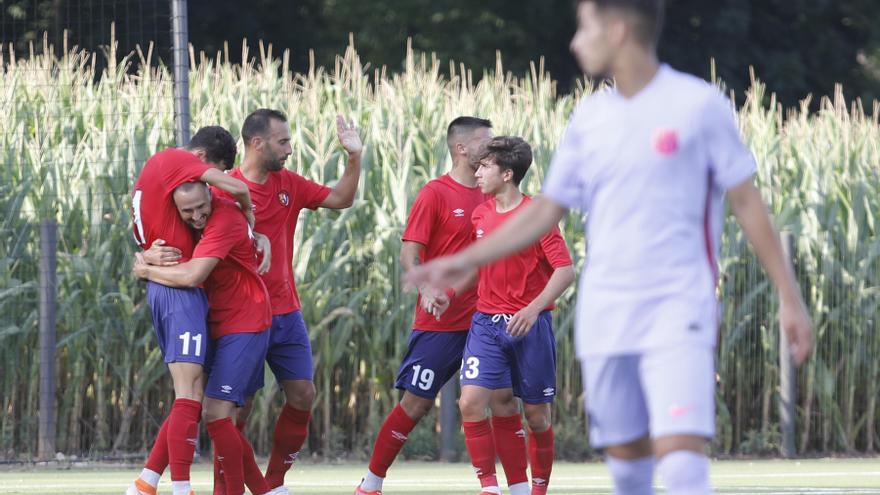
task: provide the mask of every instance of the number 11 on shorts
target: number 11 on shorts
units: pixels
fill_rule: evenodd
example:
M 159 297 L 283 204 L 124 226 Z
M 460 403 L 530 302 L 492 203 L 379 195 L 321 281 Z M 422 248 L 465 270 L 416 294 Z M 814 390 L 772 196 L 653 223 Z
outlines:
M 435 375 L 434 371 L 426 368 L 423 370 L 421 365 L 415 365 L 412 367 L 413 371 L 412 385 L 417 386 L 422 390 L 427 391 L 431 389 Z
M 183 342 L 183 347 L 181 353 L 183 355 L 188 355 L 190 347 L 190 339 L 195 343 L 194 356 L 198 357 L 201 353 L 202 334 L 195 335 L 191 337 L 191 333 L 188 331 L 178 336 Z

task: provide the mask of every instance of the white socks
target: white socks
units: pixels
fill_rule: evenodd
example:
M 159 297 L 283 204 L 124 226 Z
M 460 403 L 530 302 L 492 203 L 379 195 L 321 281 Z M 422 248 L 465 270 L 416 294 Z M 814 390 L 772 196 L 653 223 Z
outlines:
M 172 489 L 172 495 L 189 495 L 191 489 L 191 485 L 189 480 L 184 481 L 171 481 Z
M 611 473 L 615 485 L 614 495 L 653 495 L 653 474 L 655 461 L 653 456 L 632 460 L 625 460 L 606 455 L 605 461 Z
M 378 476 L 374 474 L 368 470 L 367 474 L 364 478 L 360 485 L 364 490 L 369 491 L 378 491 L 382 489 L 384 478 Z
M 668 495 L 711 495 L 712 491 L 709 481 L 709 460 L 705 455 L 685 450 L 679 450 L 666 454 L 657 464 L 657 469 L 664 483 Z
M 160 473 L 157 473 L 149 469 L 144 468 L 138 478 L 142 480 L 154 487 L 158 485 L 161 475 Z

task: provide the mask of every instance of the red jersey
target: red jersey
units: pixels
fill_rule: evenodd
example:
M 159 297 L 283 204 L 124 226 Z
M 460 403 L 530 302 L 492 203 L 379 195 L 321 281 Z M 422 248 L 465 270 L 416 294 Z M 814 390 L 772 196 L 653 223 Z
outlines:
M 401 240 L 416 242 L 425 246 L 420 257 L 423 263 L 435 258 L 460 251 L 473 242 L 473 231 L 470 220 L 473 210 L 488 198 L 478 187 L 467 187 L 457 182 L 447 174 L 428 182 L 418 194 L 414 203 Z M 476 289 L 472 288 L 457 295 L 438 321 L 434 316 L 424 311 L 419 297 L 415 310 L 414 329 L 432 331 L 459 331 L 469 329 L 476 306 Z
M 147 160 L 134 186 L 131 211 L 133 232 L 136 241 L 142 249 L 148 249 L 156 239 L 166 240 L 166 245 L 180 249 L 182 254 L 182 262 L 191 258 L 195 244 L 195 239 L 188 225 L 180 218 L 172 197 L 174 189 L 183 183 L 197 181 L 211 167 L 200 160 L 195 154 L 182 149 L 168 148 L 155 154 Z
M 193 258 L 215 257 L 220 260 L 204 283 L 210 309 L 208 318 L 213 339 L 236 333 L 257 333 L 268 329 L 271 325 L 271 310 L 266 287 L 257 272 L 256 251 L 250 229 L 244 216 L 236 204 L 224 199 L 215 197 L 212 201 L 212 212 L 193 254 Z
M 304 208 L 315 209 L 324 201 L 331 192 L 330 188 L 314 182 L 286 169 L 270 172 L 264 184 L 255 183 L 246 179 L 238 167 L 229 174 L 244 182 L 249 188 L 256 220 L 254 231 L 267 236 L 270 240 L 272 256 L 270 270 L 261 276 L 270 296 L 273 315 L 286 314 L 301 308 L 293 275 L 294 236 L 300 211 Z
M 513 314 L 524 308 L 543 291 L 553 272 L 557 268 L 572 265 L 570 254 L 558 227 L 554 228 L 533 245 L 513 255 L 480 268 L 479 274 L 477 311 L 490 314 Z M 487 236 L 532 200 L 528 196 L 524 196 L 522 202 L 512 210 L 502 213 L 496 212 L 496 202 L 494 198 L 478 206 L 472 214 L 474 234 L 477 239 Z M 546 310 L 552 310 L 555 306 L 551 304 Z

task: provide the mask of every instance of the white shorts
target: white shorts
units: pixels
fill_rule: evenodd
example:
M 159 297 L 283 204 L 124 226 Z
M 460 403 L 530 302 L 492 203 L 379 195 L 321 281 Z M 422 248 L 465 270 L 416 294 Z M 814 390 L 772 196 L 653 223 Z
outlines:
M 714 395 L 715 375 L 714 348 L 701 346 L 679 346 L 648 351 L 641 354 L 585 357 L 582 363 L 591 445 L 596 449 L 628 443 L 649 434 L 653 438 L 682 434 L 703 436 L 711 440 L 715 431 L 715 399 Z

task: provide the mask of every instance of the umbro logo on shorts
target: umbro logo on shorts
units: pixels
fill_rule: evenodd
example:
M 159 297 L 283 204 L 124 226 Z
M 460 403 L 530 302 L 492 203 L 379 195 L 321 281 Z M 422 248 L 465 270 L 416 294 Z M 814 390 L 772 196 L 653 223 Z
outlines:
M 231 393 L 232 389 L 232 386 L 226 385 L 224 385 L 220 387 L 221 392 L 227 394 Z
M 543 393 L 545 397 L 553 396 L 555 392 L 555 388 L 551 387 L 550 387 L 543 389 Z
M 452 211 L 453 216 L 458 217 L 464 217 L 464 210 L 460 208 L 458 208 Z

